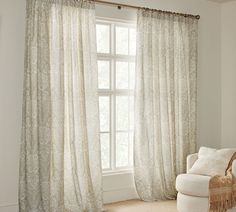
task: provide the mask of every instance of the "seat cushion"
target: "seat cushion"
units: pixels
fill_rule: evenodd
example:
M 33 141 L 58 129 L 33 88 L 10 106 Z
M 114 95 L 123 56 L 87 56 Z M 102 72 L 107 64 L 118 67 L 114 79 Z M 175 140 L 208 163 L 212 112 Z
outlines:
M 199 175 L 191 174 L 182 174 L 178 176 L 176 180 L 176 187 L 177 191 L 182 193 L 182 194 L 194 196 L 203 197 L 207 197 L 209 196 L 209 192 L 208 190 L 210 177 L 208 176 Z

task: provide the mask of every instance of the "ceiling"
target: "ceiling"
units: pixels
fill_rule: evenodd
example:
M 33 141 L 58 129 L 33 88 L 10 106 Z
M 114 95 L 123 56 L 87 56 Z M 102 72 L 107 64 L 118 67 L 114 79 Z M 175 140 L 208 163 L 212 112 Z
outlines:
M 227 2 L 234 1 L 236 0 L 208 0 L 211 1 L 222 3 Z

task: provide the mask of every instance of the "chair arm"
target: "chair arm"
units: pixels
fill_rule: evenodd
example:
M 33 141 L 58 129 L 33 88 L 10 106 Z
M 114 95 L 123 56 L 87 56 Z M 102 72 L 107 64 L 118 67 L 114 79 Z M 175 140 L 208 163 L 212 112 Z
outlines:
M 232 172 L 235 177 L 236 177 L 236 160 L 234 160 L 232 166 Z
M 187 156 L 187 174 L 195 162 L 198 158 L 198 153 L 193 153 L 195 154 L 191 154 Z

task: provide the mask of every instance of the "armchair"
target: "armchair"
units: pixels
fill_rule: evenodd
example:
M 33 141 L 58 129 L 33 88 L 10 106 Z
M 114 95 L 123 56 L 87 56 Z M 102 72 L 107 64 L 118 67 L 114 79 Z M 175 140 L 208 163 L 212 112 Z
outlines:
M 188 172 L 198 158 L 198 154 L 196 153 L 192 154 L 187 157 L 187 172 L 188 173 L 179 175 L 176 180 L 176 188 L 178 192 L 177 201 L 177 208 L 178 212 L 208 212 L 208 206 L 209 204 L 208 199 L 209 193 L 208 189 L 210 177 L 201 175 L 189 174 Z M 236 159 L 233 163 L 233 169 L 232 171 L 234 176 L 236 177 Z M 236 208 L 233 209 L 229 210 L 227 211 L 229 212 L 236 212 Z

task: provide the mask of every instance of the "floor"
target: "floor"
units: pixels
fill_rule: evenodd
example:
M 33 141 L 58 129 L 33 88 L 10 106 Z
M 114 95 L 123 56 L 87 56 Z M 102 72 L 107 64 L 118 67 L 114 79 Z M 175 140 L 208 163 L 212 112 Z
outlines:
M 126 201 L 117 203 L 109 204 L 105 206 L 106 212 L 177 212 L 176 205 L 176 201 L 169 201 L 153 202 L 151 203 L 145 202 L 138 200 L 129 200 L 131 201 Z

